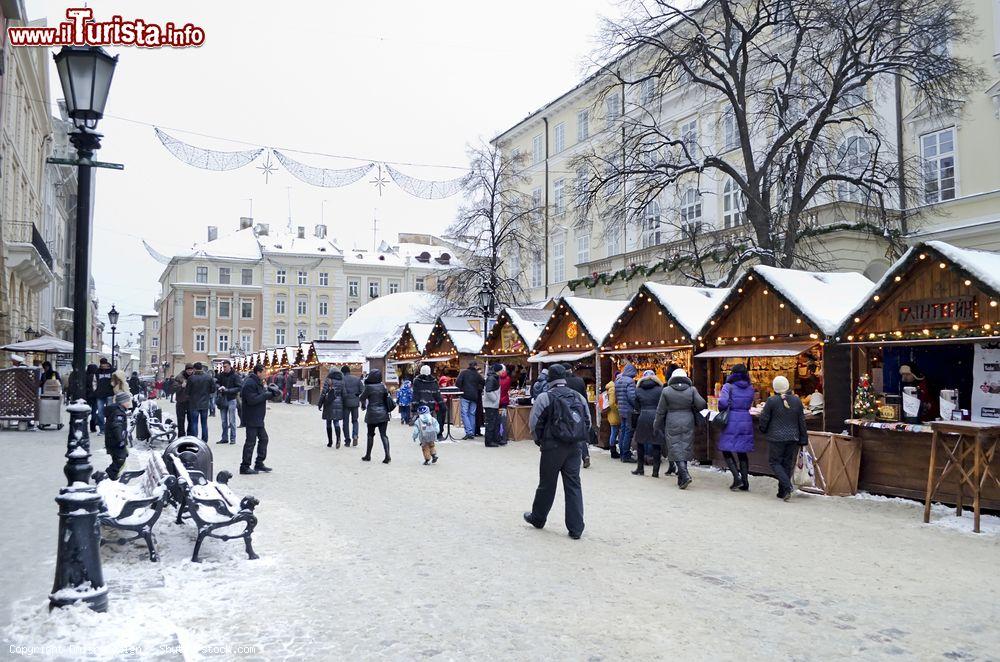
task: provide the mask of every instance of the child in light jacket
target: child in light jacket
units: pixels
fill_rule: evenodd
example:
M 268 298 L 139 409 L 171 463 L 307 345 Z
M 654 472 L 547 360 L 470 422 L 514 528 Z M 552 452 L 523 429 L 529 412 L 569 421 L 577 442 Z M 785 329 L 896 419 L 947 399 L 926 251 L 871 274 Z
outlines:
M 436 441 L 440 430 L 440 426 L 437 420 L 431 413 L 429 407 L 422 405 L 416 410 L 418 414 L 413 424 L 413 440 L 420 443 L 425 465 L 438 462 L 438 457 L 436 450 Z

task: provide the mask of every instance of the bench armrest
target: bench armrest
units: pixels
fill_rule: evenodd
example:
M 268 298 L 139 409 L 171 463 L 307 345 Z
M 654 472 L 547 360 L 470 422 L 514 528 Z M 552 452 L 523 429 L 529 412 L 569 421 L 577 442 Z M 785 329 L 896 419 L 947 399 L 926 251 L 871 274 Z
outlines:
M 161 504 L 165 501 L 166 494 L 165 493 L 158 496 L 129 500 L 123 506 L 121 510 L 114 519 L 120 521 L 132 516 L 135 512 Z
M 144 475 L 147 472 L 144 470 L 140 470 L 136 471 L 128 471 L 122 472 L 119 476 L 119 482 L 126 484 L 135 479 Z

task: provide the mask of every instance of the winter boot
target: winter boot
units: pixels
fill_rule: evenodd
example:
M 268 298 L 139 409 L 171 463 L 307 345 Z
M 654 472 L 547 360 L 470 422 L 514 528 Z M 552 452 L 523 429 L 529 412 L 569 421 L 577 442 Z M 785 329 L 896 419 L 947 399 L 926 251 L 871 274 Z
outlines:
M 438 460 L 438 456 L 437 454 L 433 454 L 432 457 L 432 463 L 436 463 Z
M 638 450 L 637 457 L 637 467 L 631 473 L 634 475 L 640 476 L 644 475 L 644 462 L 645 458 L 641 446 Z
M 258 471 L 249 467 L 240 466 L 239 473 L 242 475 L 254 475 L 258 474 Z
M 373 447 L 374 441 L 371 437 L 367 441 L 367 446 L 365 455 L 361 458 L 363 462 L 364 461 L 369 462 L 371 459 L 371 452 Z
M 336 442 L 336 449 L 340 449 L 341 447 L 341 439 L 339 435 L 338 436 Z
M 736 491 L 741 488 L 742 482 L 736 460 L 731 454 L 727 453 L 725 456 L 725 460 L 727 467 L 733 476 L 733 481 L 729 488 L 732 491 Z
M 677 462 L 678 488 L 684 490 L 691 484 L 692 480 L 688 472 L 687 463 L 686 461 Z
M 654 456 L 654 459 L 652 467 L 652 474 L 651 474 L 653 478 L 658 478 L 659 476 L 661 464 L 661 455 L 658 451 Z M 654 447 L 659 451 L 659 446 Z
M 255 465 L 254 469 L 258 472 L 270 473 L 272 469 L 263 464 L 263 462 L 258 461 Z
M 620 453 L 619 453 L 616 445 L 611 445 L 610 450 L 610 455 L 612 459 L 620 459 Z
M 384 451 L 384 458 L 382 462 L 384 464 L 390 464 L 391 460 L 389 449 L 389 444 L 388 440 L 382 440 L 382 443 Z
M 750 487 L 748 477 L 748 457 L 744 453 L 739 459 L 739 467 L 741 482 L 739 489 L 741 491 L 749 491 Z

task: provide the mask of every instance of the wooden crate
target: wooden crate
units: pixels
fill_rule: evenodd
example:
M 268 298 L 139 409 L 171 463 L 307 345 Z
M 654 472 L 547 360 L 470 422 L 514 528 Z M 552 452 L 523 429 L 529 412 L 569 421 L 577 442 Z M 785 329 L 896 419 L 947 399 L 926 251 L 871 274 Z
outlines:
M 861 439 L 847 435 L 823 432 L 809 431 L 809 448 L 814 458 L 815 468 L 816 487 L 806 490 L 833 496 L 851 496 L 857 494 L 862 451 Z

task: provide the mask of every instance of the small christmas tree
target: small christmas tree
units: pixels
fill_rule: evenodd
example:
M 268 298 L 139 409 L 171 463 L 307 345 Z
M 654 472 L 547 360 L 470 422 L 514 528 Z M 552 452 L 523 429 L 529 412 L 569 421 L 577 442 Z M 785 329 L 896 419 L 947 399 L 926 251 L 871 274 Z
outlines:
M 860 377 L 857 389 L 855 394 L 854 411 L 855 416 L 865 419 L 874 419 L 878 417 L 879 412 L 875 395 L 872 391 L 870 377 L 866 374 Z

